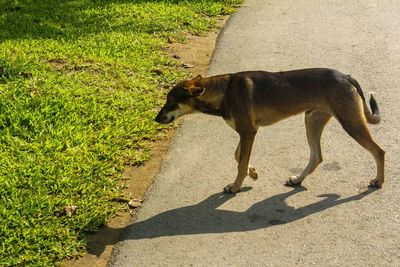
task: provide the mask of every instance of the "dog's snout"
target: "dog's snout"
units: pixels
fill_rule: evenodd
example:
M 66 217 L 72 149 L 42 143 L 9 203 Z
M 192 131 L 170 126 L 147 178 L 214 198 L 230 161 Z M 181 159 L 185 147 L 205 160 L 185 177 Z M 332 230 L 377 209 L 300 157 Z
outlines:
M 157 115 L 155 119 L 156 122 L 159 123 L 164 124 L 169 123 L 169 119 L 168 117 L 162 109 Z
M 172 105 L 168 105 L 168 102 L 160 111 L 157 115 L 155 119 L 155 121 L 162 124 L 166 124 L 170 123 L 180 117 L 181 113 L 179 107 Z

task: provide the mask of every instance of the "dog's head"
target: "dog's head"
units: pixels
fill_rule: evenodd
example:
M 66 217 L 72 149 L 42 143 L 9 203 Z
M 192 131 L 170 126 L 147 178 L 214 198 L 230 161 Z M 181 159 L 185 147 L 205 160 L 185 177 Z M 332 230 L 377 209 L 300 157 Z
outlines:
M 193 79 L 184 81 L 180 83 L 173 87 L 167 95 L 167 101 L 158 114 L 155 119 L 156 122 L 165 124 L 169 123 L 186 114 L 194 112 L 193 104 L 193 100 L 203 94 L 205 90 L 205 88 L 198 86 L 198 82 L 203 78 L 200 75 Z

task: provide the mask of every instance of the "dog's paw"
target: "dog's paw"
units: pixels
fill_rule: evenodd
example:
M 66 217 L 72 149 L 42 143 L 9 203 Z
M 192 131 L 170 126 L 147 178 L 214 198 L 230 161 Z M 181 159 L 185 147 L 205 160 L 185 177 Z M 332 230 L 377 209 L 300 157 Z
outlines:
M 258 178 L 258 174 L 255 169 L 254 167 L 249 167 L 248 169 L 248 173 L 250 177 L 254 180 L 257 180 Z
M 229 184 L 225 187 L 224 187 L 223 191 L 226 193 L 236 193 L 240 191 L 240 187 L 238 187 L 233 183 L 231 184 Z
M 289 187 L 293 187 L 300 186 L 302 182 L 302 180 L 297 176 L 293 176 L 291 177 L 287 180 L 286 180 L 284 185 Z
M 384 179 L 379 179 L 377 178 L 370 181 L 370 187 L 377 188 L 381 188 L 384 182 Z

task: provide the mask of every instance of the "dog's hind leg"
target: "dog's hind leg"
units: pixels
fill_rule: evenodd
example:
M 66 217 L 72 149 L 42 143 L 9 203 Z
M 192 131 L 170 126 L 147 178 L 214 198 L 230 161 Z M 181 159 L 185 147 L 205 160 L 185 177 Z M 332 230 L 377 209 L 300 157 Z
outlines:
M 320 140 L 324 127 L 332 116 L 326 112 L 316 111 L 308 111 L 305 115 L 305 123 L 306 129 L 307 139 L 310 149 L 310 157 L 309 161 L 307 165 L 304 169 L 299 175 L 290 177 L 285 183 L 285 185 L 290 186 L 294 186 L 299 185 L 302 183 L 306 176 L 313 172 L 322 161 L 323 160 L 321 150 Z
M 249 164 L 248 170 L 248 174 L 253 180 L 257 180 L 258 179 L 258 175 L 255 168 L 250 165 Z M 235 151 L 235 158 L 237 162 L 238 163 L 239 163 L 240 157 L 240 142 L 239 140 L 237 147 Z
M 370 181 L 370 185 L 374 187 L 381 187 L 384 182 L 384 161 L 385 151 L 373 140 L 367 127 L 366 121 L 363 117 L 359 116 L 352 115 L 353 112 L 348 112 L 349 115 L 343 117 L 338 119 L 345 131 L 363 147 L 370 152 L 373 156 L 376 162 L 377 167 L 377 171 L 376 178 Z

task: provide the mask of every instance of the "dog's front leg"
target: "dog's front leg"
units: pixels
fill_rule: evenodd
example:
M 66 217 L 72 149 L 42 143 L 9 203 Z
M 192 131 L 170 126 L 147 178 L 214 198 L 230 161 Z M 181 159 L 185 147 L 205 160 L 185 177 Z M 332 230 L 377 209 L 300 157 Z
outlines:
M 250 165 L 250 162 L 249 164 L 248 170 L 248 174 L 253 180 L 257 180 L 258 179 L 258 175 L 255 168 Z M 235 158 L 237 162 L 238 163 L 239 163 L 240 157 L 240 142 L 239 140 L 237 147 L 235 151 Z
M 241 154 L 237 157 L 238 163 L 238 171 L 237 176 L 235 182 L 228 185 L 224 188 L 224 192 L 235 193 L 239 191 L 243 183 L 244 178 L 247 176 L 248 172 L 249 164 L 249 160 L 254 139 L 256 132 L 255 130 L 254 132 L 240 133 L 240 141 L 237 149 L 235 154 Z M 239 146 L 240 144 L 240 149 L 238 152 Z

